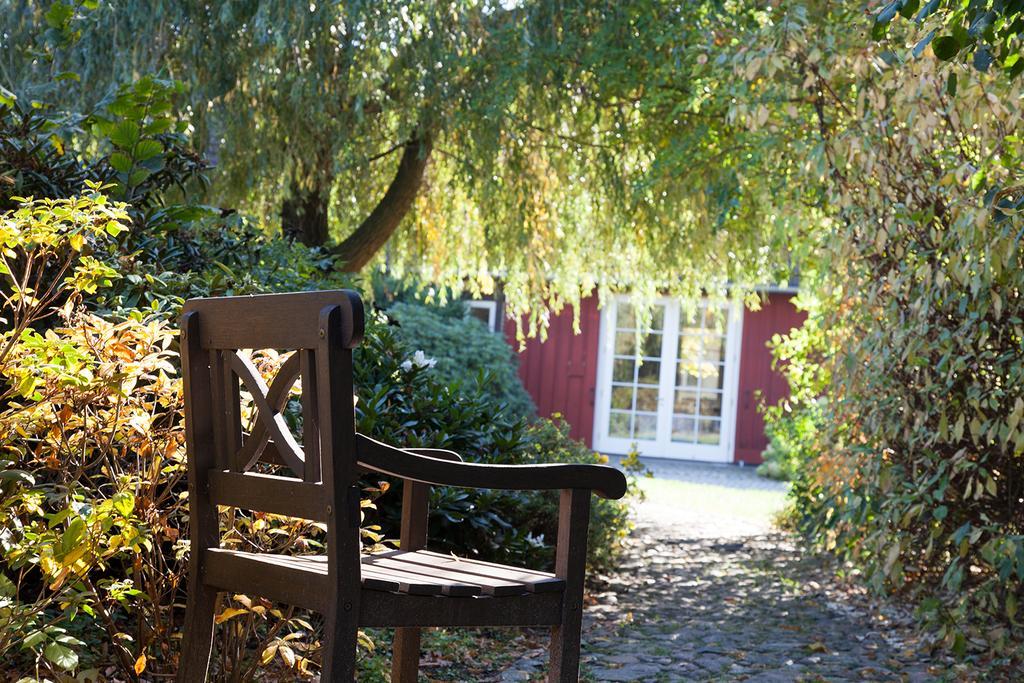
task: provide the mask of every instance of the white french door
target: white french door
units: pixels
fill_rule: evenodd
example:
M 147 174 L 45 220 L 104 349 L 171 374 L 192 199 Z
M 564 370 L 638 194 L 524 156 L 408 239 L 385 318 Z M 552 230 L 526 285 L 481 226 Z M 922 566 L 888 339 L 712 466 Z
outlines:
M 627 453 L 634 443 L 642 455 L 730 463 L 733 459 L 742 307 L 738 303 L 717 305 L 703 301 L 688 308 L 676 299 L 661 298 L 656 301 L 649 329 L 638 331 L 636 316 L 627 296 L 614 298 L 602 312 L 596 400 L 594 448 L 609 453 Z

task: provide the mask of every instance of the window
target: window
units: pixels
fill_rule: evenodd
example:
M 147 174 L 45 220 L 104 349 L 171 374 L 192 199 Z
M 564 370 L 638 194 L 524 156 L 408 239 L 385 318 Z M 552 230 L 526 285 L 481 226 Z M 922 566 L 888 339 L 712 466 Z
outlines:
M 493 300 L 466 300 L 467 309 L 470 315 L 479 319 L 492 331 L 497 332 L 498 330 L 497 302 Z
M 623 454 L 635 443 L 644 455 L 730 462 L 735 418 L 735 402 L 741 310 L 738 306 L 685 302 L 664 298 L 656 301 L 648 328 L 639 330 L 635 311 L 627 298 L 621 297 L 611 302 L 602 315 L 595 439 L 596 449 Z

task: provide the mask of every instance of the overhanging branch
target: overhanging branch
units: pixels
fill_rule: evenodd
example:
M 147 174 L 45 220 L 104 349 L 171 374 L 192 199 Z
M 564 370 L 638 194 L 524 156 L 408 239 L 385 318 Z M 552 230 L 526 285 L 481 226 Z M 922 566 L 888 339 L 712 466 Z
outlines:
M 416 131 L 404 145 L 404 151 L 395 176 L 384 195 L 373 210 L 352 234 L 343 241 L 333 250 L 343 264 L 344 271 L 353 272 L 361 270 L 386 243 L 410 209 L 422 183 L 423 176 L 432 150 L 433 138 L 431 133 Z

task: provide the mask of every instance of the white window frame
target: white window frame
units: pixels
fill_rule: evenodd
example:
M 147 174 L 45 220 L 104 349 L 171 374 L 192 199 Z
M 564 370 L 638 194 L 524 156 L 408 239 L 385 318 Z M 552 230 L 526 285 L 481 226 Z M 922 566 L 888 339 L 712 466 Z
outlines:
M 497 301 L 493 300 L 466 300 L 465 303 L 468 309 L 475 309 L 486 310 L 488 313 L 488 318 L 487 327 L 493 332 L 497 332 L 496 321 L 497 323 Z
M 659 386 L 657 437 L 653 440 L 641 440 L 609 436 L 609 419 L 611 407 L 611 381 L 617 311 L 619 303 L 629 303 L 629 296 L 620 295 L 613 298 L 601 312 L 593 442 L 595 450 L 613 454 L 626 454 L 635 445 L 642 455 L 675 459 L 730 463 L 734 461 L 737 403 L 743 311 L 742 304 L 736 300 L 729 304 L 726 326 L 726 341 L 721 420 L 721 439 L 716 445 L 671 442 L 671 428 L 675 387 L 679 332 L 680 300 L 664 297 L 657 298 L 657 303 L 665 306 L 665 313 Z

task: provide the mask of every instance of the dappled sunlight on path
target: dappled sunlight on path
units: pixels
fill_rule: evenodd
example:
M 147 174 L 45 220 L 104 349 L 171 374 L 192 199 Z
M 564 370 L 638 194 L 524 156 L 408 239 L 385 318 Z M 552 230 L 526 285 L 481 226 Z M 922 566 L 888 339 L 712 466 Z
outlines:
M 863 593 L 837 583 L 819 560 L 804 556 L 790 535 L 772 529 L 770 516 L 784 503 L 784 487 L 770 482 L 765 488 L 731 467 L 672 479 L 658 478 L 643 483 L 649 498 L 637 508 L 637 526 L 622 564 L 613 576 L 598 577 L 587 614 L 584 637 L 584 673 L 591 681 L 749 680 L 753 681 L 934 680 L 949 671 L 949 663 L 933 661 L 909 628 L 908 616 L 891 608 L 879 612 Z M 544 653 L 533 653 L 505 672 L 502 680 L 532 680 L 540 673 Z

